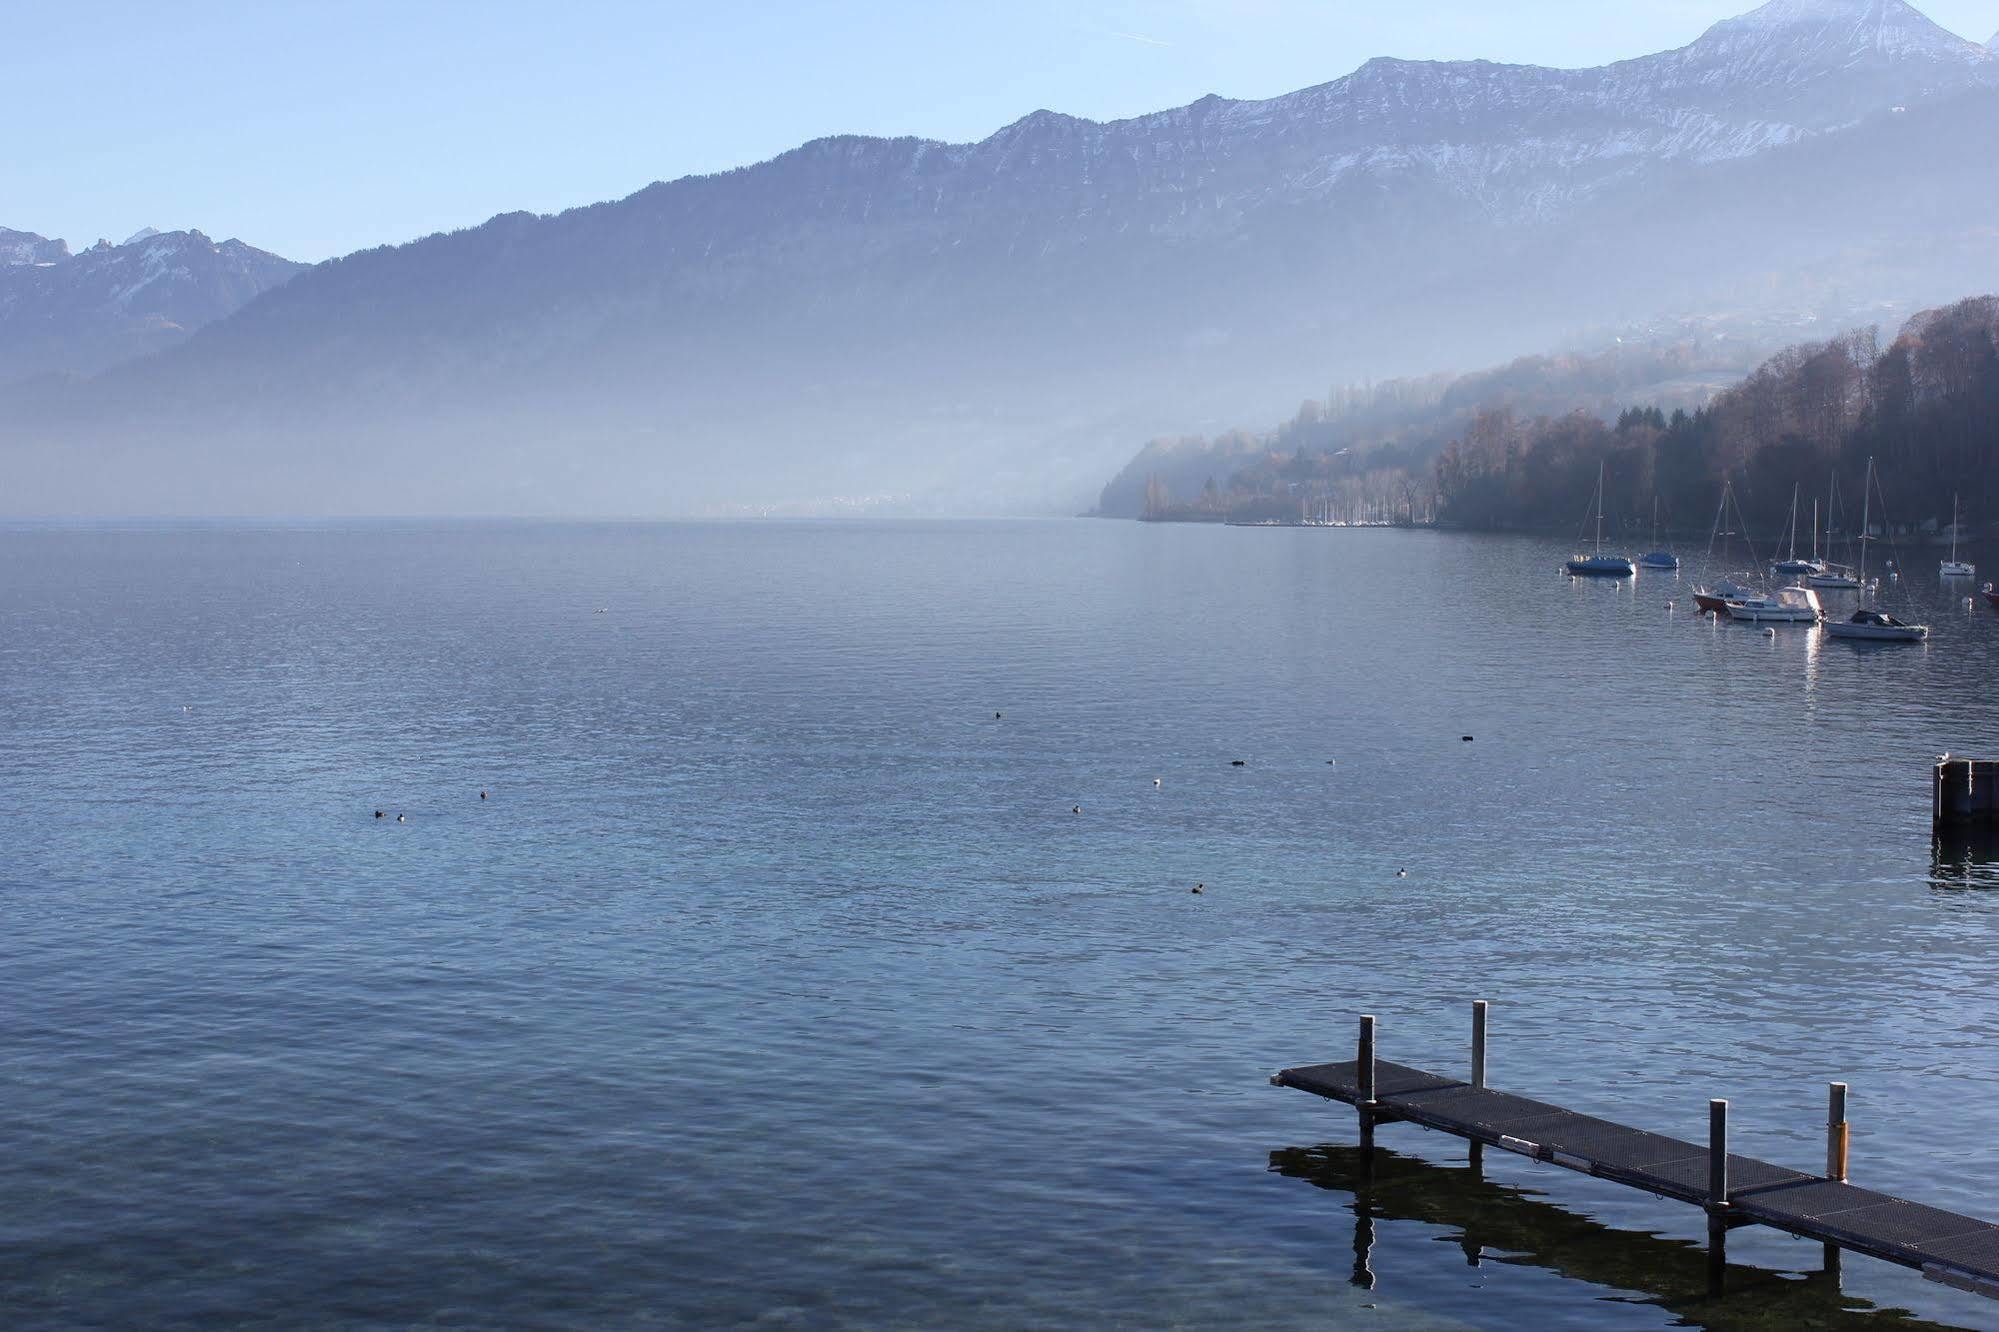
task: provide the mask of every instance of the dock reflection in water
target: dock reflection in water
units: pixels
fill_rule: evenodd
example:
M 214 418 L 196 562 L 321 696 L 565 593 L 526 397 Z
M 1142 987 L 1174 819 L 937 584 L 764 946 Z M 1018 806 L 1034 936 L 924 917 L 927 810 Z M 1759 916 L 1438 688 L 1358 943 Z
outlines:
M 1841 1291 L 1837 1259 L 1827 1271 L 1796 1273 L 1730 1263 L 1717 1290 L 1706 1247 L 1700 1243 L 1611 1227 L 1541 1199 L 1530 1192 L 1488 1180 L 1475 1165 L 1446 1166 L 1381 1148 L 1331 1144 L 1271 1151 L 1270 1171 L 1350 1196 L 1354 1222 L 1353 1284 L 1372 1291 L 1380 1278 L 1371 1265 L 1377 1222 L 1412 1222 L 1454 1230 L 1468 1265 L 1491 1262 L 1540 1268 L 1565 1278 L 1629 1293 L 1637 1301 L 1664 1309 L 1683 1325 L 1717 1329 L 1825 1327 L 1943 1328 L 1900 1309 L 1882 1307 Z
M 1937 830 L 1933 838 L 1931 885 L 1933 889 L 1948 890 L 1982 889 L 1999 890 L 1999 828 L 1975 828 L 1960 830 Z

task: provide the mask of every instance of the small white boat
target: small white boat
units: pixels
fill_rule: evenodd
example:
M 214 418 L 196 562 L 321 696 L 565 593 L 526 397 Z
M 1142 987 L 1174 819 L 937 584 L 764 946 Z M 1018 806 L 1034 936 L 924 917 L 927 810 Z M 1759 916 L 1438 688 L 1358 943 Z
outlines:
M 1951 559 L 1940 562 L 1939 571 L 1941 577 L 1973 577 L 1976 573 L 1975 564 L 1957 560 L 1959 534 L 1961 527 L 1959 508 L 1959 497 L 1954 494 L 1953 511 Z
M 1810 587 L 1832 590 L 1858 590 L 1861 584 L 1851 571 L 1834 566 L 1825 566 L 1821 572 L 1808 575 L 1806 581 Z
M 1767 595 L 1751 595 L 1725 600 L 1723 608 L 1729 618 L 1754 623 L 1818 623 L 1823 617 L 1822 608 L 1815 593 L 1808 588 L 1782 587 Z
M 1856 611 L 1847 621 L 1828 621 L 1823 628 L 1829 636 L 1842 639 L 1887 642 L 1920 642 L 1929 638 L 1928 626 L 1906 624 L 1881 612 L 1863 609 Z

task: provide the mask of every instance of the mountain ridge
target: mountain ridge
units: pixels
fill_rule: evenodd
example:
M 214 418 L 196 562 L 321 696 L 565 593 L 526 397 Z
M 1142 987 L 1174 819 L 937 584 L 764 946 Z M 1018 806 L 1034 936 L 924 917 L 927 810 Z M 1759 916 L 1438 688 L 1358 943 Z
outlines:
M 88 374 L 180 343 L 195 330 L 231 313 L 305 267 L 236 240 L 215 242 L 198 230 L 162 232 L 147 227 L 122 245 L 103 240 L 73 255 L 64 241 L 0 230 L 0 383 L 45 374 Z
M 1880 214 L 1884 191 L 1921 200 L 1974 188 L 1915 168 L 1937 145 L 1988 132 L 1999 101 L 1999 56 L 1941 31 L 1899 0 L 1779 1 L 1671 51 L 1583 71 L 1479 62 L 1370 61 L 1343 78 L 1259 102 L 1207 96 L 1185 106 L 1102 124 L 1043 109 L 970 144 L 828 135 L 744 169 L 652 184 L 621 199 L 545 216 L 522 213 L 317 265 L 165 352 L 36 403 L 39 436 L 204 464 L 245 487 L 237 505 L 296 508 L 295 493 L 362 512 L 381 498 L 362 481 L 394 457 L 401 502 L 432 511 L 517 512 L 523 496 L 564 511 L 727 511 L 766 504 L 780 475 L 788 496 L 840 505 L 856 494 L 910 493 L 937 509 L 1078 509 L 1139 437 L 1274 413 L 1300 383 L 1484 363 L 1566 340 L 1575 328 L 1730 300 L 1800 301 L 1835 280 L 1849 293 L 1903 296 L 1981 285 L 1955 274 L 1970 206 L 1955 200 L 1913 258 L 1843 262 L 1842 251 L 1878 255 L 1901 221 Z M 1845 151 L 1877 178 L 1838 183 L 1821 208 L 1802 214 L 1775 182 Z M 271 449 L 308 465 L 278 476 Z M 519 473 L 503 479 L 484 460 L 499 454 Z

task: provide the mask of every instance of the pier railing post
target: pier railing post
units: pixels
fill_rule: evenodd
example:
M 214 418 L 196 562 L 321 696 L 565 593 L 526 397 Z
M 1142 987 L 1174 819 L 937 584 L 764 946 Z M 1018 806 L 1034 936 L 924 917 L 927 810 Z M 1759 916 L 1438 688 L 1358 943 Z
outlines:
M 1844 1183 L 1847 1179 L 1850 1132 L 1847 1117 L 1847 1084 L 1834 1082 L 1829 1085 L 1827 1132 L 1827 1155 L 1826 1178 Z
M 1488 1001 L 1479 1000 L 1473 1003 L 1471 1086 L 1482 1091 L 1486 1086 L 1488 1020 Z
M 1372 1015 L 1363 1015 L 1360 1019 L 1357 1065 L 1360 1104 L 1364 1107 L 1372 1107 L 1376 1101 L 1375 1036 L 1376 1018 Z
M 1714 1098 L 1710 1102 L 1709 1207 L 1717 1211 L 1727 1207 L 1729 1190 L 1728 1169 L 1728 1100 Z
M 1718 1298 L 1725 1294 L 1727 1273 L 1726 1242 L 1728 1225 L 1725 1216 L 1728 1205 L 1728 1158 L 1727 1125 L 1728 1101 L 1714 1098 L 1710 1103 L 1710 1143 L 1708 1221 L 1708 1279 L 1710 1296 Z

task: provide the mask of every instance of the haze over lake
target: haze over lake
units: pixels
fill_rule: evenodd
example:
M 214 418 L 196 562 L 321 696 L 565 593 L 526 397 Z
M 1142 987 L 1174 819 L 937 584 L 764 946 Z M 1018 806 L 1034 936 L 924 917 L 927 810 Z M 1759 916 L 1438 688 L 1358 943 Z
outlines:
M 1699 1134 L 1709 1095 L 1734 1098 L 1737 1150 L 1807 1169 L 1821 1157 L 1824 1082 L 1852 1081 L 1856 1180 L 1974 1215 L 1994 1196 L 1997 871 L 1976 855 L 1931 846 L 1927 775 L 1937 752 L 1999 753 L 1999 618 L 1931 580 L 1909 580 L 1932 643 L 1889 652 L 1693 619 L 1684 582 L 1571 583 L 1555 575 L 1565 544 L 1449 533 L 1001 522 L 718 525 L 15 525 L 0 532 L 0 730 L 10 1146 L 0 1157 L 10 1326 L 747 1323 L 821 1326 L 1374 1322 L 1395 1327 L 1785 1325 L 1803 1288 L 1749 1272 L 1725 1305 L 1686 1308 L 1676 1240 L 1699 1235 L 1698 1212 L 1511 1158 L 1487 1164 L 1495 1186 L 1544 1193 L 1490 1210 L 1453 1180 L 1462 1145 L 1408 1128 L 1383 1129 L 1382 1146 L 1429 1164 L 1373 1203 L 1372 1291 L 1354 1286 L 1354 1219 L 1334 1154 L 1313 1183 L 1272 1169 L 1354 1141 L 1350 1114 L 1264 1084 L 1275 1067 L 1349 1056 L 1355 1012 L 1380 1012 L 1385 1057 L 1460 1070 L 1470 1000 L 1494 1001 L 1494 1083 L 1685 1137 Z M 1989 1323 L 1990 1305 L 1849 1257 L 1845 1307 L 1898 1306 L 1948 1326 Z M 1730 1258 L 1764 1272 L 1816 1271 L 1818 1246 L 1745 1230 Z M 1585 1220 L 1615 1229 L 1616 1281 L 1564 1237 Z M 1469 1266 L 1452 1238 L 1479 1228 L 1524 1259 Z

